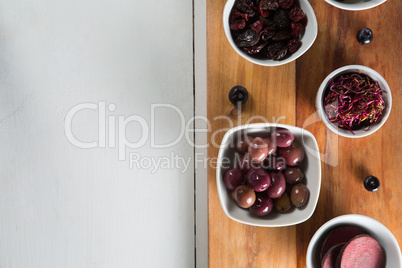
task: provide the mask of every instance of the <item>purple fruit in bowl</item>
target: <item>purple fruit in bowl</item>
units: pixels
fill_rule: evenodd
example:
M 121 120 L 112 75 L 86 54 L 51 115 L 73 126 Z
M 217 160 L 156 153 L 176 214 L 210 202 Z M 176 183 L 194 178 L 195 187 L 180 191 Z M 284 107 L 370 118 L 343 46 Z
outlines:
M 266 190 L 267 190 L 271 183 L 271 179 L 269 175 L 264 169 L 260 168 L 253 168 L 248 171 L 247 176 L 247 183 L 251 188 L 257 192 L 262 192 Z
M 245 183 L 245 177 L 242 172 L 241 169 L 237 168 L 234 168 L 227 170 L 224 176 L 224 181 L 227 188 L 232 191 L 238 186 Z
M 291 145 L 294 140 L 294 135 L 287 129 L 282 128 L 278 128 L 271 133 L 271 139 L 277 143 L 275 144 L 279 147 L 288 147 Z

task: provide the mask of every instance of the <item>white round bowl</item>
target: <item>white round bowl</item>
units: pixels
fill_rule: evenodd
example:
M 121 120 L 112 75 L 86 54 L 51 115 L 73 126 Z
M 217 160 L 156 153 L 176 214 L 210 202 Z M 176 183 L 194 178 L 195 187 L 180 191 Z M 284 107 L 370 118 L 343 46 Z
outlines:
M 368 0 L 370 1 L 364 0 L 346 0 L 342 1 L 332 0 L 324 0 L 328 3 L 338 8 L 346 10 L 355 11 L 364 10 L 372 8 L 377 6 L 387 1 L 385 0 Z
M 229 17 L 233 6 L 236 0 L 227 0 L 223 13 L 223 24 L 225 33 L 228 40 L 231 45 L 236 52 L 241 56 L 251 62 L 259 65 L 268 66 L 277 66 L 285 64 L 291 62 L 295 60 L 302 55 L 311 47 L 315 40 L 317 36 L 318 30 L 318 25 L 316 17 L 313 9 L 308 1 L 309 0 L 300 0 L 300 6 L 303 10 L 308 20 L 304 35 L 301 39 L 302 43 L 301 47 L 294 53 L 290 56 L 278 61 L 274 60 L 266 59 L 257 59 L 252 57 L 246 53 L 236 46 L 232 37 L 230 28 L 229 23 Z
M 259 123 L 255 124 L 243 125 L 230 129 L 224 136 L 220 148 L 218 157 L 216 175 L 218 194 L 221 205 L 226 215 L 230 218 L 238 222 L 249 225 L 264 227 L 278 227 L 294 225 L 308 220 L 312 215 L 317 205 L 320 191 L 321 181 L 321 166 L 319 148 L 316 140 L 312 133 L 304 129 L 288 125 L 268 123 Z M 277 127 L 286 128 L 294 135 L 295 139 L 303 146 L 305 153 L 305 157 L 300 166 L 304 172 L 306 180 L 306 185 L 310 191 L 310 196 L 306 205 L 301 208 L 293 208 L 289 211 L 285 213 L 277 213 L 273 211 L 268 215 L 264 217 L 259 217 L 254 215 L 247 209 L 243 209 L 237 206 L 231 198 L 231 194 L 224 184 L 223 176 L 228 169 L 234 166 L 234 160 L 235 150 L 233 146 L 235 140 L 243 135 L 258 136 L 266 136 L 272 129 Z
M 318 92 L 316 96 L 316 107 L 319 115 L 322 120 L 329 129 L 338 135 L 350 138 L 358 138 L 367 136 L 373 133 L 379 129 L 385 123 L 388 118 L 391 111 L 392 103 L 392 97 L 390 88 L 385 80 L 379 73 L 372 69 L 365 66 L 359 65 L 348 65 L 335 70 L 326 77 L 320 86 Z M 383 98 L 385 103 L 385 107 L 380 117 L 379 121 L 372 124 L 369 130 L 362 129 L 358 130 L 354 130 L 354 135 L 348 130 L 340 128 L 331 122 L 329 120 L 326 114 L 322 103 L 324 95 L 326 89 L 330 79 L 346 73 L 350 73 L 352 72 L 361 72 L 379 83 L 380 88 L 384 90 L 383 94 Z
M 386 268 L 402 267 L 402 257 L 400 248 L 396 239 L 390 231 L 382 224 L 376 220 L 366 216 L 354 214 L 350 214 L 348 215 L 343 215 L 330 220 L 319 228 L 311 239 L 307 250 L 306 261 L 307 268 L 320 268 L 320 251 L 323 241 L 330 230 L 336 227 L 346 225 L 353 225 L 364 229 L 380 243 L 384 249 L 386 254 Z

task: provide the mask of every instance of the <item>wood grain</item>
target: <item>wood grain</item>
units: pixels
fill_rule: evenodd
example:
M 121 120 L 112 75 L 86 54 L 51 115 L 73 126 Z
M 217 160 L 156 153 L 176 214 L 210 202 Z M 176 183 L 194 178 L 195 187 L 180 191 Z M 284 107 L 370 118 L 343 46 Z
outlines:
M 398 137 L 401 132 L 400 116 L 401 90 L 400 45 L 402 41 L 398 25 L 402 6 L 401 1 L 389 1 L 376 8 L 359 12 L 342 11 L 320 0 L 310 1 L 315 11 L 319 26 L 318 38 L 308 52 L 295 62 L 278 67 L 263 67 L 252 64 L 242 58 L 232 49 L 225 36 L 221 23 L 224 1 L 208 0 L 207 5 L 207 58 L 208 90 L 208 117 L 212 126 L 212 133 L 231 127 L 227 120 L 213 120 L 218 116 L 226 115 L 231 118 L 233 126 L 246 123 L 251 116 L 263 116 L 271 123 L 273 116 L 277 119 L 283 116 L 282 123 L 304 127 L 315 135 L 323 155 L 322 170 L 322 186 L 318 206 L 312 218 L 305 222 L 296 226 L 280 228 L 264 228 L 247 226 L 231 220 L 224 214 L 217 195 L 215 169 L 210 167 L 208 171 L 209 257 L 209 267 L 305 267 L 305 257 L 308 244 L 315 231 L 328 220 L 339 215 L 355 213 L 369 216 L 380 221 L 393 232 L 400 244 L 402 240 L 402 231 L 400 227 L 401 209 L 398 202 L 402 192 L 401 188 L 398 184 L 402 150 Z M 393 93 L 393 105 L 391 115 L 386 123 L 378 132 L 365 138 L 353 139 L 342 138 L 329 131 L 321 121 L 311 124 L 305 123 L 315 119 L 314 99 L 320 83 L 334 69 L 349 64 L 360 64 L 373 68 L 383 75 L 389 84 Z M 232 112 L 233 108 L 227 97 L 230 88 L 238 84 L 246 86 L 252 99 L 246 105 L 239 116 Z M 371 44 L 364 46 L 358 44 L 355 37 L 357 31 L 364 27 L 372 28 L 375 37 Z M 375 175 L 381 179 L 381 189 L 375 193 L 369 193 L 363 187 L 362 180 L 369 174 Z M 219 142 L 226 131 L 220 131 L 216 137 L 210 134 L 209 139 L 211 143 L 207 153 L 210 158 L 217 157 L 219 149 L 213 145 L 212 138 Z M 252 122 L 262 122 L 261 118 Z

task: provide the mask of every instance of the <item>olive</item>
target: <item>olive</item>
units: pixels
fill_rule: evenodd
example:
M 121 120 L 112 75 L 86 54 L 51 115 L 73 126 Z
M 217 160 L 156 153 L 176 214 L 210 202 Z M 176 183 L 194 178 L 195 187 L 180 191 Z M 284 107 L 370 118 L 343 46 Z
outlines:
M 248 93 L 247 89 L 241 86 L 235 86 L 230 90 L 229 95 L 229 99 L 232 104 L 237 105 L 242 105 L 246 103 L 248 99 Z
M 248 135 L 241 137 L 236 140 L 234 145 L 237 152 L 240 153 L 246 153 L 248 152 L 248 148 L 251 141 L 252 139 L 253 141 L 253 137 L 247 136 Z
M 273 139 L 270 137 L 269 137 L 265 139 L 268 145 L 268 156 L 274 154 L 277 150 L 277 146 Z
M 273 198 L 280 198 L 285 191 L 286 187 L 286 182 L 285 178 L 281 172 L 277 173 L 272 172 L 272 173 L 269 174 L 271 179 L 271 184 L 267 190 L 267 193 L 268 197 Z
M 264 169 L 260 168 L 253 168 L 248 171 L 247 176 L 247 183 L 251 188 L 257 192 L 262 192 L 266 190 L 267 190 L 271 183 L 271 179 L 270 176 Z
M 262 138 L 258 137 L 256 138 L 254 138 L 249 145 L 248 150 L 248 151 L 251 161 L 256 162 L 261 162 L 267 157 L 268 153 L 268 145 L 266 140 Z
M 240 185 L 235 188 L 235 189 L 231 194 L 232 198 L 237 205 L 243 208 L 247 208 L 251 207 L 254 203 L 256 199 L 255 191 L 248 186 L 246 185 Z
M 304 178 L 304 174 L 303 173 L 299 167 L 289 167 L 284 171 L 283 175 L 284 174 L 286 181 L 289 184 L 294 184 L 299 182 Z
M 247 153 L 241 157 L 240 158 L 238 162 L 239 168 L 245 173 L 246 173 L 252 168 L 256 168 L 261 167 L 261 163 L 259 162 L 252 162 L 248 153 Z
M 294 140 L 294 135 L 287 129 L 282 128 L 278 128 L 271 133 L 271 137 L 273 141 L 275 141 L 277 146 L 280 147 L 289 147 L 292 143 Z
M 274 206 L 276 211 L 281 212 L 285 212 L 291 209 L 292 208 L 292 204 L 289 195 L 286 193 L 284 193 L 280 198 L 276 199 L 274 199 Z
M 282 157 L 272 156 L 268 156 L 263 162 L 263 167 L 269 170 L 277 171 L 281 171 L 285 169 L 286 168 L 286 164 L 284 158 Z
M 373 176 L 368 176 L 364 181 L 364 187 L 369 191 L 374 192 L 378 190 L 380 186 L 380 182 L 378 178 Z
M 296 166 L 302 162 L 304 158 L 305 155 L 304 150 L 301 145 L 297 142 L 293 141 L 291 145 L 291 146 L 284 148 L 279 148 L 278 150 L 278 154 L 284 158 L 287 165 L 292 166 Z
M 255 203 L 249 208 L 250 212 L 258 216 L 265 216 L 269 214 L 272 211 L 273 207 L 273 203 L 272 199 L 268 197 L 265 193 L 257 193 Z
M 301 207 L 305 205 L 309 198 L 310 193 L 308 188 L 304 184 L 301 183 L 294 185 L 291 192 L 291 203 L 297 207 Z
M 234 168 L 227 170 L 224 176 L 224 182 L 227 188 L 232 191 L 238 186 L 245 183 L 245 177 L 242 172 L 241 169 L 237 168 Z
M 359 43 L 365 45 L 365 44 L 369 44 L 373 39 L 373 33 L 371 29 L 367 28 L 363 28 L 357 32 L 357 39 Z

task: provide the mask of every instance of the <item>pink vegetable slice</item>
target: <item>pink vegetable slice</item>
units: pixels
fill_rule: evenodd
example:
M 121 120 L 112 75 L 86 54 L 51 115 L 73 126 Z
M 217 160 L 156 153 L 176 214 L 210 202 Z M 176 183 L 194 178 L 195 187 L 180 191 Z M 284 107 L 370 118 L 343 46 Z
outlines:
M 353 238 L 358 235 L 365 234 L 367 233 L 363 230 L 357 227 L 351 226 L 342 226 L 331 231 L 328 235 L 326 239 L 325 239 L 321 248 L 320 256 L 320 260 L 322 261 L 324 256 L 328 251 L 330 248 L 338 244 L 347 242 Z
M 354 238 L 342 248 L 337 258 L 336 265 L 335 267 L 346 268 L 385 268 L 386 258 L 385 252 L 380 243 L 375 239 L 369 235 L 359 235 Z
M 322 268 L 335 268 L 336 263 L 338 255 L 345 243 L 340 243 L 330 248 L 326 254 L 324 256 L 321 265 Z

